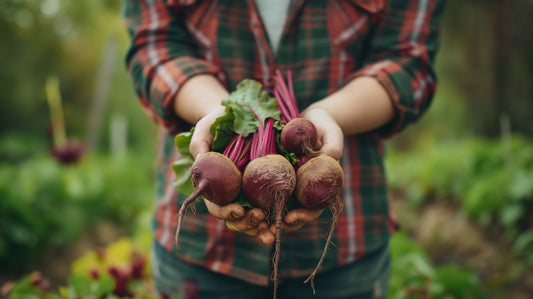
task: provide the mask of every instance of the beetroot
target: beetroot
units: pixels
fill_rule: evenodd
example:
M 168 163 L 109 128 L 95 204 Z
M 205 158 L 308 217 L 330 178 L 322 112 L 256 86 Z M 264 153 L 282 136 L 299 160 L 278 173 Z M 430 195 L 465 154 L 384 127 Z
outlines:
M 315 210 L 323 209 L 328 207 L 332 213 L 332 221 L 329 232 L 323 251 L 322 255 L 314 270 L 305 282 L 311 281 L 313 292 L 315 291 L 313 280 L 321 266 L 324 259 L 340 214 L 343 208 L 343 204 L 341 196 L 343 188 L 344 177 L 344 173 L 342 168 L 338 161 L 331 157 L 326 155 L 320 155 L 309 160 L 298 169 L 297 176 L 297 184 L 295 192 L 297 201 L 303 206 L 308 209 Z
M 243 176 L 242 186 L 245 197 L 254 205 L 263 209 L 274 211 L 276 233 L 275 250 L 273 258 L 274 299 L 276 296 L 278 277 L 278 268 L 281 244 L 281 229 L 282 213 L 286 203 L 292 194 L 296 184 L 296 176 L 293 165 L 284 157 L 278 154 L 269 154 L 252 160 L 245 169 Z
M 304 118 L 299 117 L 291 120 L 285 125 L 281 133 L 281 144 L 284 149 L 290 152 L 292 152 L 298 155 L 302 155 L 310 157 L 317 155 L 317 151 L 313 149 L 315 148 L 317 143 L 317 131 L 312 122 Z
M 179 251 L 179 244 L 178 240 L 184 214 L 188 205 L 201 196 L 214 203 L 221 206 L 231 203 L 237 197 L 240 192 L 242 179 L 241 173 L 232 161 L 222 154 L 215 152 L 208 152 L 198 156 L 193 165 L 191 175 L 191 179 L 194 187 L 194 191 L 182 204 L 178 213 L 178 222 L 175 235 L 175 243 Z
M 318 151 L 315 150 L 317 143 L 317 130 L 312 122 L 302 117 L 298 109 L 292 83 L 292 74 L 289 70 L 286 83 L 281 73 L 278 69 L 276 75 L 276 84 L 274 88 L 274 92 L 280 112 L 282 120 L 286 123 L 281 132 L 281 146 L 287 151 L 302 157 L 308 158 L 313 157 L 318 155 Z

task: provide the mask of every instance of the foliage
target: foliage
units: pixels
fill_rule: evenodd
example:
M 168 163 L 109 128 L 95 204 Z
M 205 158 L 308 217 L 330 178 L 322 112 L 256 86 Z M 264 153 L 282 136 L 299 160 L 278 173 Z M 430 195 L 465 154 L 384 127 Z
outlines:
M 110 88 L 106 96 L 108 100 L 102 111 L 102 129 L 109 126 L 114 115 L 126 116 L 130 121 L 127 127 L 131 128 L 128 138 L 132 145 L 143 147 L 147 146 L 146 138 L 153 136 L 151 122 L 137 101 L 123 61 L 128 41 L 128 36 L 120 14 L 121 0 L 49 0 L 41 1 L 19 0 L 1 0 L 0 5 L 0 44 L 5 46 L 0 46 L 0 59 L 2 66 L 0 73 L 0 99 L 3 105 L 0 111 L 0 134 L 17 133 L 23 132 L 45 139 L 49 122 L 44 90 L 46 78 L 56 75 L 61 83 L 61 94 L 64 106 L 68 135 L 84 140 L 88 130 L 88 112 L 94 103 L 93 99 L 103 58 L 104 50 L 112 40 L 117 41 L 118 46 L 113 54 Z M 98 144 L 106 145 L 108 135 L 102 133 Z
M 419 206 L 431 200 L 451 200 L 457 202 L 462 212 L 482 225 L 494 224 L 503 227 L 508 237 L 516 241 L 515 252 L 528 255 L 529 265 L 532 266 L 531 260 L 533 255 L 525 249 L 532 248 L 531 228 L 530 217 L 527 212 L 533 207 L 533 150 L 533 141 L 522 136 L 514 135 L 507 140 L 479 138 L 448 140 L 428 140 L 410 149 L 409 153 L 391 149 L 387 162 L 389 167 L 388 176 L 392 188 L 404 190 L 407 200 L 415 206 Z
M 144 159 L 151 159 L 151 155 L 140 155 L 132 152 L 118 159 L 94 153 L 87 155 L 79 164 L 66 166 L 58 164 L 51 156 L 36 153 L 23 159 L 0 162 L 0 237 L 0 268 L 5 271 L 14 272 L 27 271 L 26 267 L 36 260 L 47 246 L 68 246 L 89 228 L 104 219 L 112 220 L 132 232 L 139 215 L 151 207 L 153 195 L 151 163 Z M 11 150 L 17 147 L 12 135 L 10 143 L 0 140 L 0 144 L 10 144 Z M 9 149 L 1 148 L 0 152 L 8 156 Z
M 25 298 L 46 299 L 64 299 L 79 296 L 83 298 L 121 298 L 125 297 L 139 299 L 155 299 L 153 282 L 150 277 L 148 253 L 151 239 L 142 236 L 133 238 L 123 238 L 103 249 L 88 252 L 73 263 L 67 286 L 60 287 L 58 291 L 52 290 L 47 287 L 45 278 L 36 273 L 32 273 L 11 284 L 10 288 L 9 299 Z M 428 255 L 423 248 L 403 232 L 399 232 L 393 236 L 391 243 L 392 261 L 392 274 L 389 289 L 389 298 L 396 299 L 419 298 L 442 299 L 473 299 L 484 298 L 477 275 L 468 269 L 454 264 L 438 266 L 433 265 L 429 262 Z M 118 269 L 129 276 L 119 284 L 120 278 L 113 269 Z M 139 268 L 139 260 L 143 261 Z
M 68 284 L 56 290 L 51 290 L 45 279 L 37 272 L 26 275 L 17 281 L 8 283 L 5 292 L 9 294 L 9 299 L 27 298 L 46 299 L 93 298 L 117 299 L 121 298 L 156 299 L 150 275 L 148 259 L 148 247 L 150 243 L 146 238 L 137 239 L 123 238 L 105 248 L 88 252 L 72 263 L 72 271 L 68 279 Z
M 432 141 L 424 146 L 413 150 L 410 154 L 391 151 L 387 162 L 390 166 L 389 175 L 391 186 L 395 188 L 407 187 L 407 197 L 413 204 L 420 204 L 432 198 L 452 198 L 460 202 L 465 213 L 482 223 L 497 222 L 509 229 L 516 227 L 525 216 L 525 208 L 533 199 L 533 142 L 519 136 L 514 136 L 510 145 L 509 152 L 506 152 L 500 140 L 474 139 L 445 142 Z
M 471 299 L 484 298 L 480 285 L 479 280 L 475 272 L 457 265 L 451 264 L 439 266 L 435 266 L 430 263 L 428 256 L 424 249 L 404 233 L 400 232 L 393 236 L 391 245 L 392 257 L 392 273 L 389 291 L 389 298 L 396 299 L 403 299 L 428 298 L 435 299 L 442 298 L 450 299 L 454 298 L 461 299 Z

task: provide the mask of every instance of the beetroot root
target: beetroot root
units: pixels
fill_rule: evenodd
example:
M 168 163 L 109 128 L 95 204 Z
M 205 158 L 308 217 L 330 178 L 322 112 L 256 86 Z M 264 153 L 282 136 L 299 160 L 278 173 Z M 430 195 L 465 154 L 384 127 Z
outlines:
M 341 196 L 343 188 L 344 178 L 344 173 L 342 168 L 338 161 L 331 157 L 326 155 L 320 155 L 309 160 L 298 169 L 297 175 L 296 198 L 301 205 L 308 209 L 314 210 L 323 209 L 328 207 L 332 213 L 332 221 L 324 248 L 321 256 L 315 268 L 305 282 L 310 282 L 315 293 L 314 278 L 318 272 L 324 260 L 340 214 L 343 208 L 343 204 Z
M 286 124 L 282 130 L 281 135 L 281 144 L 284 149 L 290 152 L 292 152 L 298 155 L 303 155 L 311 157 L 316 156 L 317 152 L 314 148 L 317 142 L 317 132 L 316 128 L 311 121 L 301 117 L 293 119 Z
M 255 159 L 250 162 L 244 170 L 242 186 L 245 197 L 254 205 L 266 210 L 273 210 L 275 218 L 275 238 L 275 251 L 273 257 L 273 271 L 274 291 L 274 298 L 276 297 L 278 278 L 278 268 L 281 244 L 281 232 L 282 214 L 285 204 L 292 194 L 296 184 L 296 176 L 294 168 L 286 158 L 278 154 L 269 154 Z
M 238 195 L 241 189 L 242 177 L 241 173 L 232 161 L 222 154 L 215 152 L 207 152 L 198 156 L 192 167 L 191 180 L 195 189 L 191 195 L 183 202 L 179 210 L 178 215 L 177 226 L 175 236 L 175 243 L 179 251 L 179 235 L 181 228 L 184 215 L 187 208 L 194 200 L 201 196 L 214 203 L 221 206 L 231 203 Z

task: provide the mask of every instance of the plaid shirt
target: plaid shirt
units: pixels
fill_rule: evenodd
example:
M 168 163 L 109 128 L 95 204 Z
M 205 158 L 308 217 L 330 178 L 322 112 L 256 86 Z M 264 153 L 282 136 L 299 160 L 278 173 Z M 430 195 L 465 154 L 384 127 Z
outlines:
M 337 90 L 351 79 L 360 76 L 374 76 L 389 94 L 396 111 L 395 120 L 375 131 L 346 137 L 344 152 L 341 162 L 345 173 L 344 206 L 334 237 L 335 246 L 330 247 L 322 269 L 329 269 L 355 261 L 387 243 L 390 235 L 397 227 L 393 212 L 389 206 L 383 159 L 382 139 L 400 131 L 408 124 L 418 119 L 430 104 L 436 87 L 436 80 L 432 65 L 438 46 L 438 25 L 443 5 L 437 0 L 378 0 L 292 1 L 277 53 L 273 53 L 259 14 L 253 0 L 216 1 L 186 0 L 127 0 L 125 8 L 125 19 L 133 41 L 127 55 L 127 65 L 142 106 L 162 127 L 157 164 L 157 199 L 153 220 L 154 238 L 167 249 L 174 252 L 173 236 L 176 224 L 177 201 L 185 198 L 173 188 L 175 177 L 170 164 L 179 158 L 172 142 L 175 134 L 191 127 L 177 117 L 173 109 L 173 101 L 182 84 L 194 75 L 207 73 L 216 76 L 230 91 L 244 78 L 257 79 L 268 86 L 276 69 L 292 70 L 298 104 L 301 109 Z M 181 250 L 175 254 L 184 260 L 252 283 L 264 285 L 269 283 L 273 247 L 263 245 L 254 237 L 229 230 L 224 223 L 209 215 L 203 201 L 197 201 L 194 212 L 185 217 L 180 239 Z M 326 210 L 318 220 L 305 225 L 298 231 L 283 234 L 279 276 L 285 278 L 307 276 L 317 263 L 323 248 L 331 214 Z

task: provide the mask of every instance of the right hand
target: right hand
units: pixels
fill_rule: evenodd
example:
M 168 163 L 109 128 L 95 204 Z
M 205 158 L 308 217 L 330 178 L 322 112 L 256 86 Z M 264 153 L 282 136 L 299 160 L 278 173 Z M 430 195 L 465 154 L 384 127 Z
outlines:
M 217 118 L 225 114 L 225 106 L 220 105 L 206 115 L 202 118 L 196 123 L 189 147 L 190 152 L 195 158 L 201 154 L 209 151 L 214 138 L 214 134 L 210 130 L 211 125 L 215 122 Z

